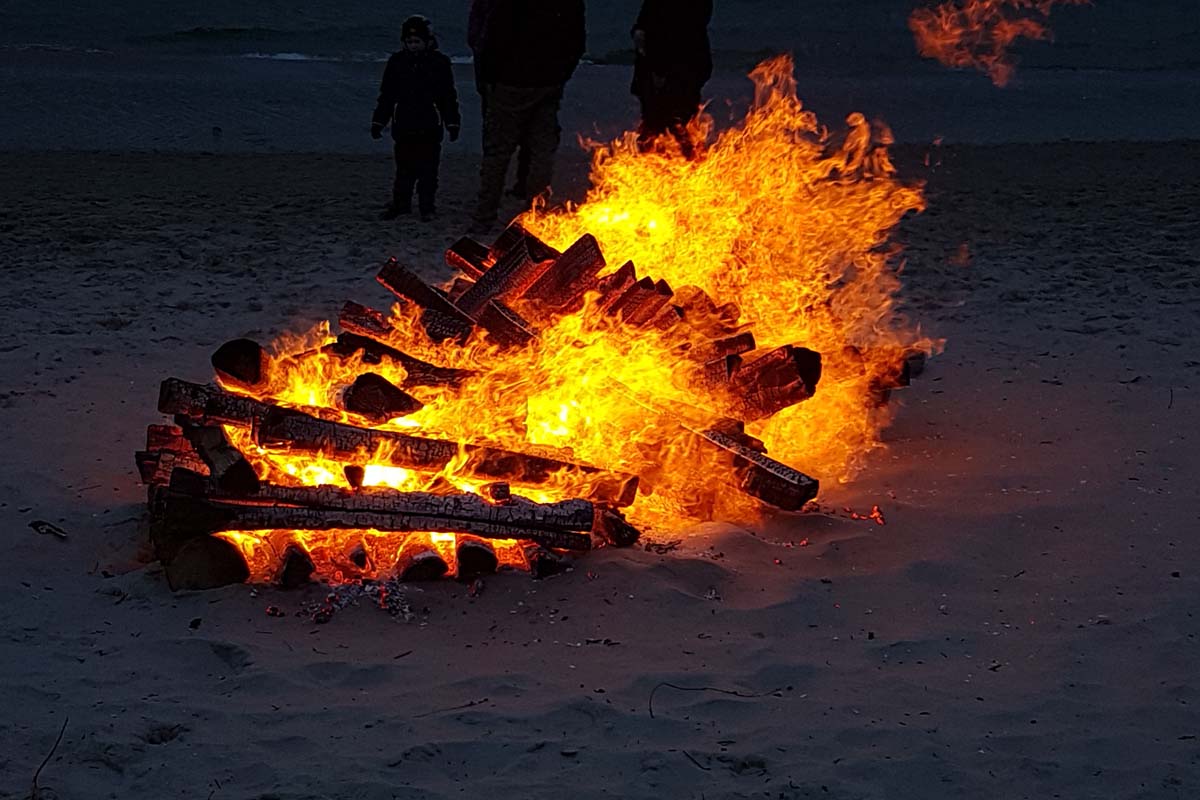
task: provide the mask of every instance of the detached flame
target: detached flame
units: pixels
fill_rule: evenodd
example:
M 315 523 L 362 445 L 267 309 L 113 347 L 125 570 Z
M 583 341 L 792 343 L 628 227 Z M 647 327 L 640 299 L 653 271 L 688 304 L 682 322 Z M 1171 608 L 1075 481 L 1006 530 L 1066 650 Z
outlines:
M 754 69 L 755 102 L 742 124 L 717 134 L 706 115 L 693 124 L 689 134 L 706 144 L 697 160 L 685 160 L 673 140 L 664 138 L 653 152 L 640 152 L 634 133 L 605 146 L 594 145 L 592 187 L 584 203 L 555 211 L 536 209 L 519 220 L 528 230 L 561 251 L 587 232 L 598 239 L 611 271 L 632 259 L 640 275 L 666 280 L 674 290 L 697 286 L 721 304 L 729 303 L 730 331 L 753 330 L 759 352 L 794 343 L 822 353 L 822 376 L 814 397 L 746 427 L 775 458 L 822 479 L 849 479 L 862 469 L 890 415 L 878 402 L 878 387 L 895 379 L 905 353 L 934 351 L 939 346 L 896 312 L 894 297 L 900 288 L 890 232 L 907 213 L 923 209 L 921 187 L 900 181 L 889 157 L 890 130 L 852 113 L 844 136 L 833 137 L 798 100 L 790 57 L 778 57 Z M 728 455 L 706 445 L 679 424 L 708 425 L 720 416 L 718 398 L 697 386 L 690 350 L 712 338 L 680 325 L 669 331 L 628 326 L 598 311 L 593 294 L 581 312 L 560 317 L 525 348 L 501 351 L 480 334 L 463 344 L 431 342 L 418 321 L 419 308 L 395 305 L 387 344 L 440 366 L 477 370 L 479 375 L 456 387 L 406 387 L 425 406 L 415 413 L 377 427 L 551 454 L 641 476 L 641 491 L 628 516 L 640 525 L 677 527 L 707 517 L 748 520 L 758 515 L 758 502 L 730 487 Z M 335 408 L 335 388 L 378 366 L 336 360 L 313 348 L 330 339 L 326 327 L 305 341 L 278 344 L 272 388 L 260 394 L 290 406 Z M 265 480 L 346 485 L 341 462 L 255 448 L 240 431 L 229 431 Z M 448 467 L 438 477 L 385 467 L 365 453 L 366 483 L 427 490 L 432 480 L 467 490 L 479 488 Z M 577 485 L 513 489 L 539 502 L 578 495 Z M 269 536 L 228 535 L 249 553 Z M 392 564 L 399 544 L 391 538 L 374 560 Z M 399 367 L 385 377 L 400 386 L 405 376 Z M 304 546 L 311 551 L 316 534 L 305 533 Z
M 935 59 L 947 67 L 971 67 L 987 73 L 995 85 L 1001 87 L 1007 85 L 1015 69 L 1015 59 L 1009 52 L 1011 46 L 1019 37 L 1045 41 L 1053 37 L 1047 24 L 1050 11 L 1056 5 L 1088 5 L 1091 0 L 950 0 L 934 8 L 918 8 L 910 15 L 909 26 L 914 34 L 920 56 Z

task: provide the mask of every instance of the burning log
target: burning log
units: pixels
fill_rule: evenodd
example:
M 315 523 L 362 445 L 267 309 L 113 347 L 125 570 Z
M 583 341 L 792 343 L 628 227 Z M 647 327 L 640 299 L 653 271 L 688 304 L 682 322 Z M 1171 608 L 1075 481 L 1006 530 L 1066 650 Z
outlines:
M 610 472 L 588 465 L 482 445 L 464 444 L 382 430 L 367 429 L 318 419 L 299 412 L 275 408 L 256 422 L 254 433 L 256 442 L 262 447 L 280 447 L 309 452 L 322 452 L 331 457 L 343 459 L 356 459 L 365 454 L 391 465 L 428 472 L 439 472 L 462 452 L 467 456 L 462 468 L 463 474 L 485 479 L 509 481 L 516 484 L 539 486 L 557 478 L 569 478 L 583 489 L 591 490 L 593 498 L 622 506 L 631 504 L 636 495 L 637 477 Z
M 211 362 L 217 375 L 223 382 L 249 390 L 259 390 L 269 384 L 271 369 L 271 356 L 259 343 L 247 338 L 240 338 L 226 342 L 213 353 Z
M 460 309 L 443 294 L 420 279 L 416 274 L 399 264 L 393 257 L 387 261 L 377 276 L 377 281 L 398 297 L 412 302 L 423 309 L 421 322 L 430 338 L 437 341 L 454 338 L 465 338 L 475 326 L 476 321 Z
M 275 576 L 275 583 L 285 589 L 292 589 L 308 584 L 316 568 L 312 558 L 299 545 L 291 544 L 286 547 L 280 564 Z
M 492 546 L 483 541 L 463 537 L 458 543 L 456 551 L 457 568 L 456 577 L 461 581 L 470 581 L 482 576 L 495 573 L 499 565 L 499 560 Z
M 376 422 L 385 422 L 393 418 L 405 416 L 420 410 L 425 405 L 418 400 L 395 386 L 386 379 L 373 373 L 367 373 L 358 376 L 353 383 L 343 391 L 340 399 L 342 408 Z
M 668 303 L 674 294 L 666 280 L 659 280 L 652 283 L 651 292 L 635 306 L 626 304 L 619 312 L 626 323 L 633 327 L 646 327 Z
M 364 363 L 378 363 L 384 360 L 390 360 L 402 364 L 408 375 L 401 388 L 410 388 L 414 386 L 447 386 L 456 387 L 476 373 L 466 370 L 437 366 L 410 355 L 379 340 L 388 338 L 396 332 L 380 311 L 347 301 L 339 316 L 339 324 L 347 332 L 339 335 L 336 343 L 326 346 L 326 351 L 342 357 L 348 357 L 361 352 Z
M 196 384 L 169 377 L 160 386 L 158 409 L 162 413 L 176 415 L 186 415 L 192 423 L 201 425 L 230 424 L 247 427 L 267 413 L 273 406 L 250 398 L 231 394 L 214 387 Z
M 520 244 L 524 244 L 534 260 L 541 261 L 557 259 L 561 254 L 556 250 L 531 233 L 518 223 L 513 223 L 507 227 L 495 241 L 490 249 L 490 253 L 494 263 L 498 263 L 510 250 Z
M 600 293 L 600 297 L 598 306 L 600 311 L 607 313 L 625 294 L 637 281 L 636 271 L 632 261 L 628 261 L 615 272 L 600 279 L 597 287 Z
M 606 261 L 595 238 L 590 234 L 585 234 L 567 249 L 522 296 L 522 300 L 559 313 L 573 310 L 580 303 L 585 293 L 597 284 L 597 275 L 606 267 Z
M 397 560 L 395 571 L 397 578 L 402 582 L 426 582 L 440 579 L 449 572 L 449 567 L 441 555 L 434 550 L 426 548 L 402 552 Z
M 178 542 L 222 531 L 283 529 L 291 530 L 373 529 L 382 531 L 467 533 L 482 538 L 529 540 L 556 549 L 589 550 L 592 536 L 578 531 L 590 531 L 594 523 L 594 506 L 586 501 L 564 501 L 558 504 L 528 507 L 493 506 L 473 495 L 442 496 L 425 493 L 407 493 L 403 499 L 394 499 L 387 510 L 362 510 L 289 505 L 257 505 L 238 500 L 213 499 L 169 491 L 163 499 L 158 538 L 165 543 Z
M 727 370 L 726 388 L 732 408 L 740 418 L 749 421 L 765 418 L 781 410 L 811 397 L 821 376 L 821 355 L 804 347 L 785 345 L 747 362 L 739 356 L 727 356 L 721 365 Z M 710 369 L 711 363 L 705 367 L 705 376 L 707 380 L 720 379 L 719 369 Z
M 188 540 L 167 558 L 159 557 L 163 560 L 165 576 L 172 591 L 211 589 L 233 584 L 243 583 L 249 579 L 250 573 L 245 559 L 236 546 L 217 537 L 205 536 Z
M 510 308 L 497 300 L 491 300 L 485 305 L 478 318 L 479 323 L 498 344 L 505 347 L 521 347 L 538 335 L 523 318 Z
M 707 362 L 751 352 L 756 349 L 756 342 L 752 332 L 747 331 L 736 335 L 710 340 L 686 351 L 686 356 L 694 361 Z
M 208 480 L 221 491 L 241 495 L 250 494 L 259 491 L 260 483 L 257 473 L 241 452 L 229 442 L 222 428 L 218 426 L 194 425 L 185 417 L 180 415 L 177 420 L 183 432 L 209 470 Z
M 524 240 L 504 253 L 494 265 L 475 281 L 457 301 L 456 305 L 469 315 L 478 315 L 489 301 L 511 297 L 519 297 L 537 281 L 554 263 L 548 260 L 534 261 Z
M 815 498 L 819 489 L 819 481 L 768 457 L 761 451 L 741 441 L 735 436 L 713 429 L 692 431 L 701 439 L 730 453 L 733 457 L 734 466 L 740 477 L 740 489 L 753 497 L 783 510 L 793 511 L 801 509 L 806 503 Z
M 444 255 L 447 266 L 460 271 L 472 279 L 478 279 L 490 266 L 492 262 L 492 255 L 488 247 L 468 237 L 462 237 L 449 247 Z
M 736 304 L 730 303 L 719 306 L 708 294 L 698 287 L 687 285 L 676 290 L 671 302 L 680 310 L 684 322 L 698 331 L 711 338 L 717 338 L 734 333 L 740 312 Z

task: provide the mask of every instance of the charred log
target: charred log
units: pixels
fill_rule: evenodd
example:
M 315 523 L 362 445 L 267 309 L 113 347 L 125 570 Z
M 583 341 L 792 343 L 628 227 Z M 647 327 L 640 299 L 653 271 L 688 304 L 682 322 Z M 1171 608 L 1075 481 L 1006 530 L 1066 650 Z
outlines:
M 740 417 L 746 420 L 762 419 L 812 396 L 815 391 L 821 375 L 821 358 L 819 353 L 803 347 L 788 345 L 776 349 L 752 361 L 742 363 L 730 377 L 728 387 Z
M 488 270 L 492 262 L 492 256 L 488 247 L 470 238 L 464 237 L 458 240 L 448 248 L 445 254 L 445 263 L 453 269 L 459 270 L 472 279 L 477 279 Z
M 456 576 L 460 581 L 470 581 L 482 576 L 495 573 L 500 563 L 493 547 L 484 541 L 468 538 L 463 538 L 458 542 L 456 552 L 457 567 Z
M 464 474 L 491 480 L 501 480 L 520 485 L 540 486 L 553 479 L 568 479 L 593 498 L 623 506 L 631 504 L 636 495 L 637 477 L 607 471 L 588 465 L 483 445 L 465 444 L 381 430 L 368 429 L 322 420 L 297 412 L 276 408 L 255 425 L 255 441 L 262 447 L 281 447 L 310 452 L 322 452 L 334 458 L 357 459 L 364 456 L 377 459 L 390 465 L 430 472 L 439 472 L 463 451 L 467 456 L 462 468 Z
M 343 391 L 340 400 L 343 409 L 360 415 L 374 422 L 385 422 L 393 418 L 405 416 L 414 413 L 424 407 L 423 403 L 395 386 L 385 378 L 373 373 L 367 373 L 358 376 L 353 383 Z
M 423 309 L 421 323 L 432 340 L 439 341 L 454 338 L 465 338 L 475 326 L 475 320 L 456 306 L 448 297 L 422 280 L 414 273 L 401 265 L 393 258 L 387 261 L 377 276 L 378 282 L 398 297 L 412 302 Z
M 561 254 L 556 250 L 531 233 L 518 223 L 514 223 L 504 230 L 493 244 L 490 251 L 494 263 L 498 263 L 512 248 L 520 244 L 524 244 L 532 258 L 537 261 L 553 260 L 558 258 Z
M 274 582 L 282 588 L 289 589 L 298 588 L 310 582 L 311 577 L 315 571 L 316 567 L 310 556 L 299 545 L 291 544 L 286 547 L 280 564 L 276 572 Z
M 173 591 L 210 589 L 247 582 L 250 576 L 249 568 L 242 554 L 236 546 L 220 538 L 207 536 L 189 540 L 173 553 L 171 558 L 163 560 L 165 574 L 170 587 Z
M 239 338 L 227 342 L 217 349 L 211 357 L 211 363 L 218 377 L 224 383 L 250 390 L 260 390 L 266 387 L 270 382 L 271 357 L 261 345 L 249 338 Z
M 766 456 L 764 452 L 740 441 L 738 437 L 712 429 L 693 431 L 701 439 L 731 454 L 741 490 L 768 504 L 784 510 L 798 510 L 815 497 L 819 489 L 819 481 Z
M 163 502 L 160 538 L 165 541 L 181 542 L 221 531 L 285 529 L 298 530 L 369 529 L 399 532 L 427 531 L 471 534 L 481 538 L 524 539 L 557 549 L 586 550 L 591 547 L 591 535 L 574 530 L 537 527 L 538 523 L 546 524 L 542 515 L 484 503 L 486 509 L 462 509 L 467 503 L 455 503 L 458 499 L 412 492 L 408 511 L 367 511 L 276 505 L 255 505 L 168 493 Z M 585 504 L 591 512 L 591 505 L 584 501 L 565 501 Z
M 597 275 L 606 267 L 606 261 L 595 238 L 589 234 L 585 234 L 563 253 L 522 296 L 524 300 L 549 310 L 561 312 L 576 308 L 586 292 L 594 288 L 597 282 Z
M 600 278 L 597 288 L 599 292 L 598 309 L 603 313 L 610 313 L 638 281 L 635 268 L 632 261 L 628 261 L 615 272 Z
M 434 549 L 422 549 L 403 553 L 397 560 L 395 571 L 398 580 L 407 583 L 436 581 L 448 573 L 449 567 L 443 558 Z
M 532 258 L 527 243 L 523 240 L 503 254 L 492 267 L 476 280 L 456 302 L 457 306 L 469 315 L 478 316 L 489 301 L 520 296 L 536 282 L 554 263 L 548 260 L 539 261 Z
M 182 415 L 176 418 L 183 432 L 209 470 L 208 481 L 222 492 L 244 495 L 256 492 L 261 486 L 256 472 L 240 451 L 229 442 L 222 428 L 218 426 L 195 425 Z

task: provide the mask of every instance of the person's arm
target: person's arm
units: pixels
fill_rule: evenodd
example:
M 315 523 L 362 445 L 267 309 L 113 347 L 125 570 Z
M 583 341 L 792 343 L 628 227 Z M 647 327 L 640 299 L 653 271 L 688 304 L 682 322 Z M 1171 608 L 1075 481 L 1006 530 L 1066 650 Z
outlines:
M 371 134 L 373 138 L 379 138 L 391 120 L 393 115 L 396 101 L 395 79 L 395 69 L 393 60 L 389 59 L 385 68 L 381 83 L 379 96 L 372 117 Z
M 436 96 L 436 104 L 451 142 L 458 140 L 461 125 L 461 116 L 452 64 L 448 58 L 443 58 L 443 67 L 440 71 Z

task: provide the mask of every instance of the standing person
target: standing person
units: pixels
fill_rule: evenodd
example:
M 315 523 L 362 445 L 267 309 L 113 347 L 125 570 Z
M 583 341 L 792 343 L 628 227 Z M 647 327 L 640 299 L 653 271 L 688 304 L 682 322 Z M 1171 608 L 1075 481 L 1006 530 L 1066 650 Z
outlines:
M 561 133 L 557 118 L 565 85 L 575 71 L 585 47 L 585 12 L 583 0 L 492 0 L 477 41 L 483 67 L 485 112 L 480 187 L 472 228 L 477 235 L 488 232 L 497 221 L 505 181 L 513 153 L 520 147 L 528 153 L 529 165 L 524 197 L 527 205 L 550 188 L 555 157 Z
M 642 120 L 639 130 L 639 142 L 645 150 L 656 137 L 669 132 L 675 137 L 686 157 L 693 158 L 694 148 L 685 126 L 697 113 L 702 103 L 701 90 L 711 77 L 713 68 L 710 42 L 707 29 L 713 13 L 714 0 L 645 0 L 631 32 L 635 49 L 635 66 L 631 92 L 640 99 Z
M 450 59 L 438 50 L 429 19 L 416 15 L 404 20 L 401 31 L 403 49 L 390 56 L 384 71 L 378 101 L 372 117 L 371 136 L 379 140 L 385 127 L 391 126 L 396 166 L 392 202 L 380 218 L 389 220 L 411 212 L 414 186 L 417 192 L 421 219 L 428 222 L 434 215 L 443 129 L 448 132 L 451 143 L 459 138 L 461 119 L 453 72 Z
M 468 45 L 472 52 L 477 93 L 479 94 L 481 103 L 481 119 L 486 121 L 487 111 L 487 87 L 493 82 L 487 66 L 487 53 L 484 46 L 484 40 L 487 22 L 497 0 L 471 0 L 468 23 Z M 516 177 L 513 187 L 508 191 L 510 196 L 526 198 L 530 161 L 528 148 L 518 145 Z

